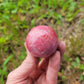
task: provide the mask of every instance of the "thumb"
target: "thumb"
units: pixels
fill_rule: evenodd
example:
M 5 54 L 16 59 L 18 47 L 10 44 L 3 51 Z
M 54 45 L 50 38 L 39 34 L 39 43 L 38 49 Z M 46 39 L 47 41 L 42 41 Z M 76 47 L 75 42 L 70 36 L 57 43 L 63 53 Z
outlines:
M 8 80 L 12 79 L 15 80 L 19 80 L 19 78 L 21 82 L 21 78 L 23 80 L 27 78 L 30 73 L 36 68 L 39 62 L 39 58 L 37 58 L 31 55 L 29 51 L 27 49 L 27 57 L 26 58 L 18 68 L 17 68 L 8 75 Z

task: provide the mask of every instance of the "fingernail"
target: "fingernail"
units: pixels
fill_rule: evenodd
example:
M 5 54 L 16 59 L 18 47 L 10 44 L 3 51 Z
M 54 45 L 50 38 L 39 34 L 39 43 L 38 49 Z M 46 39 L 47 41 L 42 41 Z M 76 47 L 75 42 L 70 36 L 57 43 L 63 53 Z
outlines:
M 61 41 L 61 45 L 64 45 L 65 47 L 65 42 L 63 41 Z

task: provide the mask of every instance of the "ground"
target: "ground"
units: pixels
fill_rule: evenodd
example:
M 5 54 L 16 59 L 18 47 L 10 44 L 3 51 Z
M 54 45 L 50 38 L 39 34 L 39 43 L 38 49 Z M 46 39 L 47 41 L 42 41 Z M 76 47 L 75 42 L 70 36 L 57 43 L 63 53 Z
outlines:
M 47 25 L 54 29 L 58 36 L 59 40 L 65 41 L 66 45 L 66 51 L 65 53 L 62 61 L 60 70 L 58 74 L 58 84 L 84 84 L 84 9 L 84 0 L 60 0 L 56 2 L 55 0 L 42 0 L 35 0 L 29 1 L 31 0 L 25 0 L 25 3 L 24 0 L 19 1 L 13 0 L 15 1 L 9 0 L 1 0 L 0 3 L 0 43 L 0 80 L 1 84 L 5 84 L 5 82 L 7 78 L 8 73 L 20 65 L 23 60 L 25 59 L 26 55 L 26 51 L 24 47 L 24 43 L 27 35 L 31 28 L 38 25 Z

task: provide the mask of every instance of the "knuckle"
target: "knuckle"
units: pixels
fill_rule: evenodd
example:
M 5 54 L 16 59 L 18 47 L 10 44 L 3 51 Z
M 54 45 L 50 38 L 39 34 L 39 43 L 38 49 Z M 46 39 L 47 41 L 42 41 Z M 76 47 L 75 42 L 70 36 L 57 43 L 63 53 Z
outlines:
M 11 76 L 12 72 L 11 71 L 8 75 L 8 80 Z
M 13 77 L 13 71 L 9 73 L 7 78 L 10 79 Z

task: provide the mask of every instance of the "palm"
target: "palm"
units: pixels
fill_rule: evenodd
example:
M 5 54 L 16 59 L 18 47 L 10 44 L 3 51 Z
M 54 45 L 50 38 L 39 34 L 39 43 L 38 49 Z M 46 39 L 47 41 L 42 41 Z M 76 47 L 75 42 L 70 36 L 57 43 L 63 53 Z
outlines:
M 28 78 L 26 81 L 25 79 L 23 84 L 40 84 L 38 83 L 43 84 L 47 84 L 45 78 L 45 76 L 46 78 L 45 73 L 41 75 L 40 74 L 39 78 L 34 80 L 35 79 Z
M 60 61 L 53 65 L 53 70 L 51 65 L 53 60 L 54 61 L 56 59 L 58 60 L 60 59 L 60 56 L 59 55 L 57 56 L 58 55 L 54 56 L 54 58 L 52 58 L 49 60 L 49 58 L 43 59 L 41 63 L 39 63 L 38 67 L 37 67 L 34 69 L 28 74 L 28 76 L 26 77 L 27 78 L 20 82 L 19 83 L 21 83 L 21 84 L 39 84 L 40 83 L 40 84 L 56 84 L 57 81 L 57 73 L 59 69 L 59 64 L 60 64 Z M 54 79 L 52 79 L 52 76 L 50 72 L 51 70 L 54 71 L 54 73 L 56 73 Z M 27 62 L 25 61 L 24 63 Z M 55 67 L 56 69 L 54 69 Z M 55 70 L 57 70 L 55 71 Z M 53 72 L 52 72 L 53 73 Z M 50 76 L 49 75 L 50 75 Z

